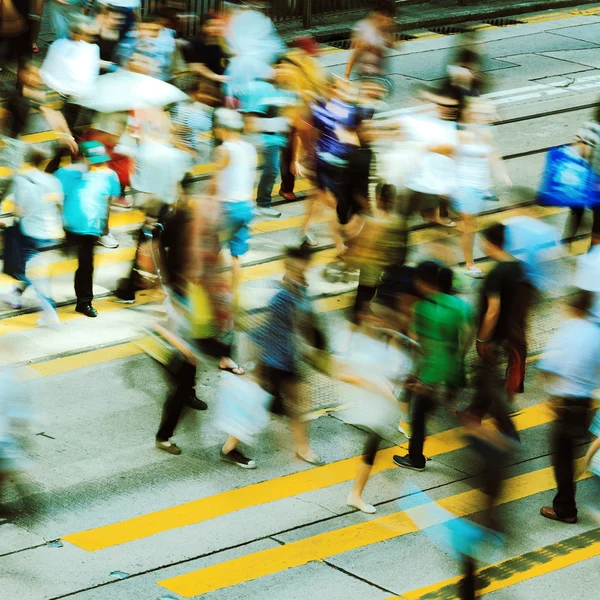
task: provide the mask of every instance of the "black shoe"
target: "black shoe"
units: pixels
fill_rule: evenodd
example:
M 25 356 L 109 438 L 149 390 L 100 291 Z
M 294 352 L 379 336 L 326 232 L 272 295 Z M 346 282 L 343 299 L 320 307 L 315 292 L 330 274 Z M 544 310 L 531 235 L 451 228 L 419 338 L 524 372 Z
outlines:
M 415 466 L 412 462 L 408 455 L 403 457 L 396 455 L 393 456 L 393 461 L 397 466 L 418 471 L 425 471 L 425 465 L 421 466 Z
M 207 410 L 208 406 L 206 402 L 197 398 L 193 393 L 184 404 L 193 409 L 202 411 Z
M 88 317 L 93 318 L 97 317 L 98 313 L 96 309 L 90 303 L 85 304 L 78 304 L 75 309 L 75 311 L 84 315 Z
M 131 304 L 135 303 L 135 292 L 130 290 L 122 289 L 116 289 L 114 292 L 115 302 L 126 304 Z
M 235 449 L 230 452 L 226 454 L 221 450 L 220 454 L 221 460 L 234 464 L 242 468 L 247 469 L 255 469 L 256 465 L 255 461 L 244 456 L 239 450 Z

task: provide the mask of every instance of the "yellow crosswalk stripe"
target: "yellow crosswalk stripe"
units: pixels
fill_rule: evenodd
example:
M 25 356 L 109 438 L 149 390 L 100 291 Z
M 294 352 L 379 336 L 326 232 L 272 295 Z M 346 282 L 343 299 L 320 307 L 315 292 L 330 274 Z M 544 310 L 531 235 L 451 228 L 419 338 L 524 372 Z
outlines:
M 357 524 L 316 535 L 287 544 L 220 563 L 192 572 L 160 581 L 156 583 L 173 593 L 190 598 L 257 579 L 360 548 L 416 532 L 420 529 L 415 523 L 427 522 L 429 527 L 442 523 L 446 519 L 431 514 L 427 505 L 423 505 Z M 510 478 L 505 482 L 503 496 L 497 501 L 500 505 L 523 499 L 554 488 L 555 482 L 552 466 Z M 484 510 L 486 497 L 480 490 L 476 489 L 454 495 L 438 501 L 439 506 L 459 517 L 464 517 Z M 589 472 L 579 476 L 584 480 L 592 476 Z M 576 463 L 578 468 L 583 459 L 579 459 Z
M 352 480 L 362 457 L 354 457 L 308 470 L 225 492 L 117 523 L 63 537 L 67 541 L 88 551 L 96 551 L 155 535 L 162 532 L 203 522 L 232 512 L 314 491 Z M 426 437 L 425 452 L 427 456 L 432 457 L 466 447 L 461 428 L 456 428 Z M 514 419 L 515 427 L 520 431 L 552 422 L 555 417 L 547 402 L 525 409 Z M 379 452 L 373 470 L 373 474 L 396 468 L 391 459 L 398 451 L 397 446 Z

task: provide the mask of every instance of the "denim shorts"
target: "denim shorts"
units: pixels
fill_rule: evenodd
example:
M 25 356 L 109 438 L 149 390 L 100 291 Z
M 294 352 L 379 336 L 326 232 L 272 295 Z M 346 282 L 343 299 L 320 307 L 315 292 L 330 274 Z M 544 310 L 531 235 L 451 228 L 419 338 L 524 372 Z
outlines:
M 226 234 L 226 242 L 228 245 L 232 256 L 237 257 L 241 256 L 247 252 L 249 248 L 250 233 L 249 226 L 254 216 L 254 207 L 252 202 L 248 201 L 234 202 L 224 202 L 223 205 Z

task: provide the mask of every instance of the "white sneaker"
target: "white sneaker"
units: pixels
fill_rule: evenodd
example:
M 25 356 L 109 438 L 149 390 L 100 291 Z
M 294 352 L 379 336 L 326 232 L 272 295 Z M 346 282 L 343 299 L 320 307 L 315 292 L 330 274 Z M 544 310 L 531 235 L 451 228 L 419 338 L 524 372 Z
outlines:
M 109 232 L 108 234 L 104 235 L 99 238 L 98 243 L 104 247 L 111 249 L 117 248 L 120 245 L 114 237 L 113 234 Z
M 13 291 L 8 294 L 3 295 L 0 299 L 2 302 L 8 305 L 14 309 L 18 309 L 22 308 L 21 294 L 15 291 Z
M 282 213 L 276 210 L 275 208 L 271 207 L 260 207 L 260 206 L 256 208 L 259 215 L 276 218 L 280 218 Z
M 318 246 L 318 242 L 309 234 L 305 234 L 302 239 L 302 244 L 306 244 L 307 246 L 314 247 Z

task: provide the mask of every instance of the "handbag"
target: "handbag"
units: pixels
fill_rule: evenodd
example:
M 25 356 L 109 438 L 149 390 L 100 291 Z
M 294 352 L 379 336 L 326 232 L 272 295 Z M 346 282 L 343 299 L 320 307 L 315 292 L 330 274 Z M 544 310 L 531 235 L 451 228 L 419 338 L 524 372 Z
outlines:
M 0 0 L 0 38 L 5 37 L 11 38 L 19 36 L 27 31 L 27 23 L 25 17 L 18 12 L 14 5 L 13 0 Z
M 189 283 L 188 290 L 190 331 L 192 339 L 204 339 L 212 337 L 214 333 L 214 312 L 212 302 L 209 294 L 203 285 L 196 283 Z
M 4 230 L 4 262 L 3 269 L 5 274 L 16 279 L 24 270 L 24 256 L 22 250 L 22 232 L 19 224 L 15 223 Z
M 553 148 L 548 152 L 541 183 L 537 193 L 537 203 L 544 206 L 562 206 L 572 208 L 593 208 L 600 205 L 600 177 L 594 173 L 589 163 L 575 152 L 570 146 L 562 146 Z

